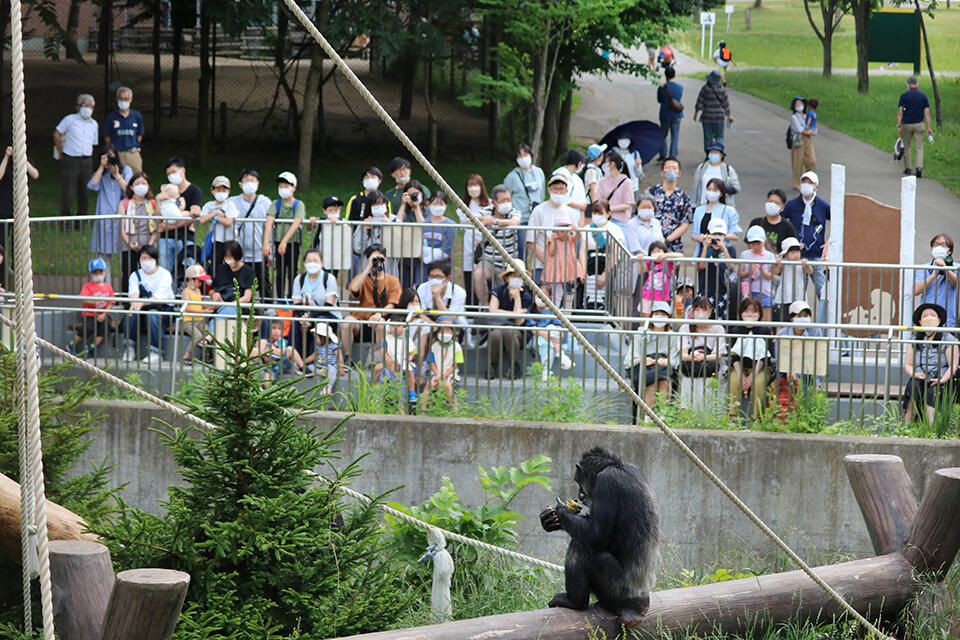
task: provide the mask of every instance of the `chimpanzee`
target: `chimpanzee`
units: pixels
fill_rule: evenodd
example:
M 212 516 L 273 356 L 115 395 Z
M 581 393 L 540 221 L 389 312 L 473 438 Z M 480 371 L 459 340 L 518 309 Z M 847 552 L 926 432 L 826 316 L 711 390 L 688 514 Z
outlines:
M 540 519 L 545 531 L 564 529 L 571 537 L 565 560 L 565 578 L 566 592 L 557 594 L 549 603 L 549 607 L 565 607 L 580 610 L 587 609 L 591 592 L 596 594 L 599 606 L 617 615 L 622 625 L 638 624 L 649 608 L 649 590 L 653 587 L 659 558 L 659 518 L 656 497 L 650 485 L 635 465 L 624 462 L 607 449 L 597 447 L 583 454 L 575 469 L 574 480 L 579 484 L 579 498 L 585 508 L 579 512 L 562 503 L 541 512 Z

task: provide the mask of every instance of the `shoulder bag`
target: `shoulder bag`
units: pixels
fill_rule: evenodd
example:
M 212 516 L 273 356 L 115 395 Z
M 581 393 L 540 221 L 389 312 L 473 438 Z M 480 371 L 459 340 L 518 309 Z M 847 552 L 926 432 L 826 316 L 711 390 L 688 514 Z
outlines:
M 664 86 L 668 103 L 668 107 L 673 111 L 677 113 L 683 113 L 684 107 L 681 102 L 673 98 L 670 92 L 669 88 L 668 83 L 665 83 Z

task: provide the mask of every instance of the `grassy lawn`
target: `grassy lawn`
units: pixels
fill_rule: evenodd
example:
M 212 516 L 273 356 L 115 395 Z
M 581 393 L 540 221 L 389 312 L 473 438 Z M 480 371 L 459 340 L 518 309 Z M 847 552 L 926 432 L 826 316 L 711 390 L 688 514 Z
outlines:
M 871 77 L 869 95 L 857 94 L 855 76 L 835 76 L 828 80 L 816 72 L 744 71 L 737 71 L 734 88 L 777 104 L 786 105 L 792 96 L 799 95 L 820 98 L 818 114 L 821 123 L 891 153 L 894 141 L 894 127 L 897 99 L 905 88 L 903 77 L 881 76 Z M 939 82 L 943 104 L 944 127 L 941 131 L 934 130 L 935 143 L 925 145 L 924 177 L 938 180 L 953 193 L 960 196 L 960 111 L 957 107 L 960 102 L 960 78 L 941 78 Z M 921 88 L 930 97 L 933 117 L 933 97 L 928 77 L 924 76 L 921 81 Z
M 737 3 L 731 19 L 730 31 L 726 31 L 726 17 L 721 7 L 717 13 L 717 24 L 714 34 L 714 46 L 719 39 L 725 39 L 733 53 L 734 69 L 737 65 L 822 68 L 822 46 L 807 19 L 802 0 L 764 1 L 761 9 L 752 9 L 752 3 Z M 955 6 L 948 11 L 942 2 L 933 19 L 925 16 L 925 22 L 930 40 L 934 66 L 937 71 L 960 71 L 960 9 Z M 856 58 L 853 17 L 846 15 L 833 37 L 833 69 L 856 67 Z M 700 25 L 696 25 L 682 34 L 681 47 L 687 54 L 700 55 Z M 751 31 L 745 31 L 744 9 L 751 8 Z M 819 5 L 811 2 L 811 12 L 819 27 Z M 913 69 L 909 63 L 898 63 L 897 68 Z M 871 68 L 879 68 L 882 63 L 871 63 Z

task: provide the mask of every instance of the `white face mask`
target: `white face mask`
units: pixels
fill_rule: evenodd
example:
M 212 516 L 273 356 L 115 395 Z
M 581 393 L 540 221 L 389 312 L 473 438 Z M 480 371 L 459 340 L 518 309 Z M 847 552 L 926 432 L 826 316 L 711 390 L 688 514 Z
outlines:
M 120 111 L 124 111 L 130 108 L 131 104 L 131 101 L 118 101 L 117 106 Z
M 244 194 L 251 195 L 256 193 L 259 185 L 257 181 L 249 181 L 241 183 L 241 188 Z
M 446 205 L 430 205 L 429 210 L 430 214 L 434 217 L 444 217 L 446 210 Z
M 531 167 L 532 163 L 532 156 L 521 156 L 523 157 L 518 157 L 516 161 L 519 168 L 523 169 L 527 169 Z
M 378 188 L 380 184 L 380 180 L 375 177 L 368 177 L 363 180 L 363 185 L 364 189 L 369 190 L 374 190 Z
M 802 113 L 804 109 L 803 105 L 801 104 L 799 104 L 794 107 L 795 112 L 800 113 Z
M 810 317 L 806 316 L 796 316 L 793 320 L 794 323 L 804 324 L 811 323 L 812 319 Z
M 707 319 L 710 317 L 710 313 L 706 311 L 693 311 L 693 318 L 699 320 Z
M 371 206 L 371 212 L 374 217 L 383 217 L 387 212 L 387 204 L 379 204 Z
M 523 282 L 521 278 L 517 277 L 509 277 L 508 280 L 508 286 L 515 288 L 520 288 L 523 286 Z
M 440 341 L 443 343 L 449 343 L 453 340 L 454 336 L 453 332 L 449 331 L 444 331 L 440 333 Z
M 592 221 L 598 226 L 602 226 L 606 224 L 607 220 L 607 216 L 602 214 L 594 214 L 592 217 Z
M 304 267 L 305 271 L 310 275 L 315 275 L 320 273 L 323 268 L 321 263 L 315 262 L 305 262 Z
M 80 108 L 79 113 L 83 119 L 87 119 L 91 118 L 93 112 L 93 108 L 85 106 Z
M 293 194 L 293 189 L 289 187 L 278 187 L 278 194 L 281 199 L 286 199 L 290 198 Z
M 760 316 L 755 313 L 745 313 L 741 316 L 741 320 L 747 322 L 754 322 L 758 320 Z
M 618 138 L 617 144 L 619 148 L 625 150 L 629 149 L 631 142 L 631 138 Z
M 93 282 L 100 283 L 104 282 L 105 278 L 105 274 L 95 274 L 97 275 L 92 275 L 91 278 Z
M 481 187 L 478 185 L 471 185 L 467 187 L 467 191 L 468 195 L 472 198 L 478 198 L 481 194 Z
M 816 186 L 810 183 L 801 183 L 800 187 L 800 191 L 803 197 L 808 198 L 815 194 Z
M 647 221 L 653 218 L 654 212 L 652 209 L 637 209 L 637 216 L 642 220 Z
M 560 205 L 566 205 L 569 201 L 569 196 L 565 193 L 550 193 L 550 198 L 553 203 Z
M 227 266 L 231 268 L 235 266 L 238 262 L 233 258 L 229 257 L 225 257 L 223 261 Z
M 219 191 L 214 191 L 213 196 L 216 202 L 221 203 L 226 200 L 229 195 L 229 192 Z
M 708 155 L 708 161 L 712 164 L 717 164 L 721 162 L 722 158 L 721 154 L 718 152 L 710 152 Z
M 779 214 L 781 210 L 781 205 L 773 202 L 765 202 L 764 206 L 766 215 L 771 217 L 775 216 Z
M 141 269 L 147 273 L 153 272 L 157 264 L 155 260 L 141 260 L 140 265 Z
M 712 190 L 708 190 L 704 193 L 708 202 L 715 202 L 719 201 L 720 195 L 719 191 Z
M 411 179 L 409 175 L 405 175 L 396 178 L 396 183 L 399 185 L 406 185 L 410 180 Z
M 948 248 L 943 246 L 938 245 L 933 247 L 931 252 L 934 259 L 942 259 L 946 258 L 949 253 Z
M 510 213 L 513 209 L 512 201 L 505 201 L 507 202 L 497 203 L 497 211 L 501 214 L 505 215 Z
M 428 282 L 431 288 L 436 287 L 440 287 L 444 284 L 444 280 L 442 279 L 434 278 L 430 278 Z
M 145 196 L 149 190 L 149 186 L 145 184 L 136 184 L 132 186 L 132 191 L 136 196 L 141 197 Z
M 183 175 L 178 171 L 176 171 L 167 175 L 168 183 L 179 186 L 183 181 Z
M 655 319 L 651 320 L 651 325 L 656 328 L 660 329 L 666 327 L 668 323 L 666 321 L 662 316 L 654 316 Z

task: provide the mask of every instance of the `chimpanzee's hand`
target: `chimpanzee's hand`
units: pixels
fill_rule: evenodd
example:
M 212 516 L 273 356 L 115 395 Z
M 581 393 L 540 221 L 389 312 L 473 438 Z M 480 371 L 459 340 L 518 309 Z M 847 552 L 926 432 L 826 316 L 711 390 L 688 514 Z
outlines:
M 540 512 L 540 517 L 541 525 L 545 531 L 550 532 L 560 530 L 561 526 L 560 525 L 559 518 L 555 509 L 551 507 L 549 507 Z

